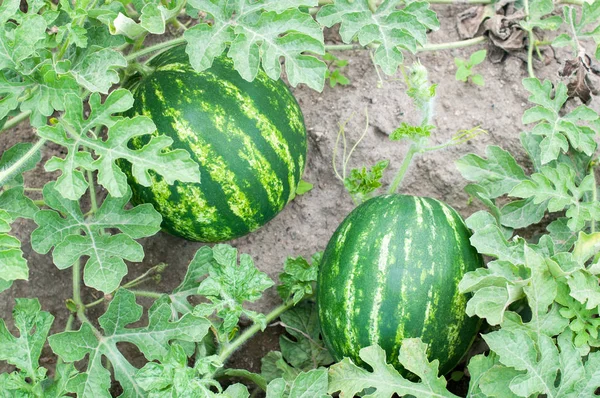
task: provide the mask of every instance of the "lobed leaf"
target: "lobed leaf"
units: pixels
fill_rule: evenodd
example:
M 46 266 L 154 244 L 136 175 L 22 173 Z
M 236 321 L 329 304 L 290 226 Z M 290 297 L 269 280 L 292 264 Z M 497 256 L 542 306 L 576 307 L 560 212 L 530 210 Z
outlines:
M 176 180 L 187 182 L 198 182 L 200 177 L 198 166 L 185 150 L 167 150 L 172 143 L 172 139 L 165 136 L 153 137 L 146 146 L 138 150 L 130 149 L 127 144 L 134 137 L 151 134 L 156 128 L 149 118 L 142 116 L 127 118 L 112 115 L 128 110 L 133 105 L 133 98 L 130 92 L 124 89 L 117 89 L 110 94 L 102 104 L 98 93 L 92 94 L 89 101 L 91 110 L 87 120 L 83 115 L 83 104 L 80 98 L 74 95 L 65 96 L 66 112 L 56 126 L 45 126 L 37 130 L 40 136 L 67 148 L 67 156 L 63 159 L 54 157 L 46 163 L 46 171 L 62 171 L 56 183 L 56 187 L 66 199 L 77 200 L 85 193 L 87 186 L 82 170 L 97 170 L 99 182 L 115 197 L 121 197 L 126 194 L 128 188 L 126 176 L 116 163 L 120 159 L 125 159 L 132 164 L 132 173 L 138 183 L 146 186 L 150 185 L 149 169 L 160 173 L 170 185 Z M 102 140 L 92 131 L 103 126 L 108 127 L 107 140 Z M 97 158 L 92 158 L 91 151 L 95 154 Z
M 144 256 L 143 247 L 134 240 L 153 235 L 160 230 L 161 216 L 148 204 L 137 206 L 130 210 L 124 209 L 131 196 L 131 191 L 127 191 L 126 195 L 119 198 L 108 196 L 93 217 L 85 217 L 77 201 L 65 199 L 56 189 L 56 184 L 52 182 L 46 185 L 43 191 L 45 202 L 52 210 L 43 210 L 37 213 L 34 220 L 39 227 L 32 232 L 31 241 L 33 249 L 44 255 L 54 246 L 53 257 L 55 265 L 61 270 L 71 266 L 83 256 L 89 257 L 85 264 L 84 281 L 87 285 L 109 294 L 118 287 L 127 270 L 124 260 L 140 262 Z M 115 234 L 107 233 L 106 229 L 118 229 L 123 233 Z
M 115 377 L 129 396 L 147 396 L 144 387 L 148 386 L 143 377 L 134 377 L 138 371 L 121 353 L 117 347 L 118 343 L 126 342 L 134 344 L 148 361 L 159 360 L 171 361 L 173 356 L 169 342 L 175 340 L 194 342 L 201 341 L 207 333 L 210 326 L 209 320 L 189 314 L 174 322 L 170 321 L 171 312 L 169 304 L 154 305 L 148 312 L 148 326 L 133 328 L 127 326 L 141 319 L 143 310 L 136 302 L 134 294 L 122 288 L 116 293 L 107 310 L 98 320 L 103 332 L 96 330 L 90 323 L 84 323 L 79 330 L 59 333 L 48 338 L 51 347 L 65 362 L 76 362 L 88 356 L 88 364 L 85 372 L 79 375 L 72 391 L 80 396 L 109 397 L 110 374 L 103 363 L 103 356 L 110 362 Z
M 229 46 L 228 56 L 233 59 L 235 68 L 245 80 L 251 81 L 256 78 L 260 65 L 271 79 L 279 79 L 281 72 L 280 58 L 285 59 L 287 77 L 292 87 L 304 83 L 318 91 L 322 91 L 325 82 L 326 64 L 312 54 L 325 54 L 322 28 L 309 14 L 297 8 L 303 6 L 317 6 L 317 0 L 292 1 L 268 0 L 257 2 L 246 0 L 235 2 L 221 2 L 214 0 L 189 0 L 189 4 L 200 12 L 206 12 L 210 17 L 211 23 L 201 23 L 187 30 L 184 35 L 188 43 L 186 50 L 190 57 L 190 62 L 196 70 L 201 71 L 210 67 L 215 57 L 219 56 Z
M 375 64 L 380 66 L 387 75 L 394 75 L 404 59 L 402 50 L 407 50 L 414 54 L 418 46 L 422 46 L 427 42 L 426 34 L 428 30 L 435 30 L 439 28 L 439 21 L 427 2 L 416 1 L 406 3 L 399 0 L 385 0 L 374 12 L 370 9 L 368 0 L 339 0 L 334 3 L 323 6 L 317 14 L 317 21 L 328 28 L 340 22 L 340 34 L 344 43 L 352 43 L 356 38 L 363 47 L 372 44 L 376 46 L 373 56 Z M 399 9 L 400 4 L 405 6 Z

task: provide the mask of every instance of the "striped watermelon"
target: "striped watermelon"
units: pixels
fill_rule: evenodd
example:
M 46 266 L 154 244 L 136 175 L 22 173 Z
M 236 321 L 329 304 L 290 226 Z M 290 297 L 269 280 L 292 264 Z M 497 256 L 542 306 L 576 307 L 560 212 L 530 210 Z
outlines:
M 376 197 L 361 204 L 342 222 L 327 245 L 320 267 L 317 286 L 318 314 L 325 343 L 336 360 L 348 357 L 357 363 L 362 363 L 358 355 L 360 348 L 377 343 L 386 351 L 390 362 L 401 371 L 397 354 L 404 338 L 420 337 L 429 347 L 429 358 L 440 360 L 440 371 L 444 374 L 454 368 L 467 351 L 477 334 L 480 320 L 466 316 L 467 297 L 459 293 L 458 284 L 464 274 L 483 265 L 482 258 L 469 243 L 470 233 L 458 213 L 442 202 L 433 199 L 393 194 Z
M 132 203 L 151 203 L 163 215 L 163 228 L 173 234 L 191 240 L 209 242 L 229 240 L 246 234 L 262 226 L 278 214 L 293 196 L 304 169 L 307 146 L 303 116 L 296 100 L 282 80 L 274 81 L 261 71 L 253 82 L 245 81 L 234 69 L 232 60 L 225 57 L 217 58 L 210 69 L 201 73 L 195 72 L 190 65 L 183 45 L 166 51 L 153 59 L 148 65 L 154 71 L 129 83 L 136 100 L 128 115 L 139 114 L 150 116 L 157 126 L 158 133 L 167 135 L 174 140 L 172 147 L 187 149 L 200 167 L 201 182 L 167 184 L 159 175 L 153 174 L 150 188 L 138 184 L 128 171 L 131 167 L 123 166 L 133 191 Z M 143 146 L 150 138 L 146 137 L 130 143 L 136 148 Z

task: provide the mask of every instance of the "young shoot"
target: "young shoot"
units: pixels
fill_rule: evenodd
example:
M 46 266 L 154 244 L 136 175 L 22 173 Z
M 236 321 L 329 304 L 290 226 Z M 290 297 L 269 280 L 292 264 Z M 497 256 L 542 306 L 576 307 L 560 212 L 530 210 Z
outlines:
M 457 67 L 457 70 L 455 76 L 456 80 L 459 81 L 466 82 L 470 80 L 473 83 L 480 86 L 484 86 L 484 79 L 482 75 L 477 73 L 474 73 L 472 69 L 476 66 L 480 64 L 484 61 L 487 54 L 487 50 L 480 50 L 475 52 L 470 56 L 468 60 L 464 60 L 456 57 L 454 60 Z

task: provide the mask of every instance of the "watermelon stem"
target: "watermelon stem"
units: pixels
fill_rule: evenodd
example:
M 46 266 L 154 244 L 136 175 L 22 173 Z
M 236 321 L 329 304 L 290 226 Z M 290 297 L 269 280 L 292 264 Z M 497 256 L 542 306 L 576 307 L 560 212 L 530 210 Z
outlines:
M 409 148 L 399 170 L 394 179 L 388 191 L 389 195 L 390 194 L 396 193 L 400 186 L 412 162 L 412 160 L 417 153 L 421 152 L 420 146 L 414 141 Z
M 249 327 L 229 344 L 222 346 L 218 359 L 223 364 L 233 353 L 250 339 L 258 332 L 263 329 L 260 323 L 255 323 Z M 283 313 L 295 306 L 293 300 L 289 300 L 289 301 L 277 307 L 265 316 L 265 323 L 268 324 L 275 320 Z M 304 300 L 311 298 L 313 296 L 305 296 Z

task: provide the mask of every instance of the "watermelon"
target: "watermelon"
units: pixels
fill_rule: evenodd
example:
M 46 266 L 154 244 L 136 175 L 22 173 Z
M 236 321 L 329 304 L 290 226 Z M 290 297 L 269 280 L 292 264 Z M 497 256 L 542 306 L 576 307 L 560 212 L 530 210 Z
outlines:
M 133 192 L 132 203 L 151 203 L 163 217 L 163 228 L 170 233 L 194 241 L 213 242 L 229 240 L 246 234 L 259 228 L 278 214 L 294 195 L 304 169 L 307 148 L 306 133 L 302 112 L 296 100 L 283 81 L 271 79 L 261 70 L 253 82 L 245 81 L 234 68 L 232 59 L 223 56 L 216 58 L 211 68 L 199 73 L 191 67 L 184 46 L 178 46 L 163 52 L 148 63 L 151 72 L 132 79 L 128 84 L 134 95 L 135 103 L 128 116 L 139 114 L 149 116 L 157 126 L 157 133 L 173 138 L 172 148 L 184 148 L 200 166 L 201 182 L 168 184 L 158 175 L 153 173 L 151 186 L 141 186 L 130 173 L 130 165 L 123 166 Z M 150 138 L 146 137 L 131 141 L 132 148 L 141 148 Z
M 320 323 L 325 344 L 336 361 L 348 357 L 358 364 L 362 363 L 358 354 L 360 349 L 377 343 L 386 351 L 389 363 L 405 374 L 398 360 L 398 353 L 404 338 L 421 338 L 428 346 L 429 360 L 440 360 L 440 370 L 443 375 L 454 368 L 465 354 L 476 336 L 480 323 L 478 319 L 468 317 L 465 312 L 468 297 L 459 292 L 458 285 L 463 275 L 483 265 L 482 258 L 469 242 L 470 232 L 457 212 L 447 205 L 435 199 L 394 194 L 376 197 L 365 202 L 352 211 L 334 233 L 325 250 L 319 270 L 316 295 Z

